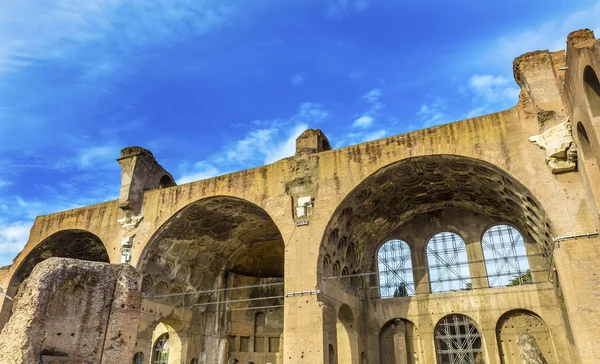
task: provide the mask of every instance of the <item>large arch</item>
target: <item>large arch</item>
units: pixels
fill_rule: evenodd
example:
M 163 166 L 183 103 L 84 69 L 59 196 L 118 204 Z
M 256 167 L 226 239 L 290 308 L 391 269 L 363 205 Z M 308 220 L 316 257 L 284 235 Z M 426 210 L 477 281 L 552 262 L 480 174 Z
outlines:
M 172 354 L 185 361 L 201 356 L 205 361 L 219 363 L 232 355 L 242 362 L 249 360 L 281 363 L 281 339 L 283 331 L 283 307 L 284 244 L 282 236 L 272 219 L 261 207 L 240 198 L 225 196 L 213 196 L 191 203 L 179 211 L 158 229 L 146 246 L 137 267 L 143 274 L 142 287 L 143 300 L 142 311 L 150 321 L 166 317 L 188 323 L 184 340 L 190 343 L 185 352 Z M 143 319 L 138 337 L 146 338 L 150 335 Z M 256 321 L 257 315 L 260 319 L 259 328 Z
M 31 274 L 34 267 L 43 260 L 53 257 L 69 258 L 110 263 L 109 256 L 104 244 L 98 236 L 86 230 L 71 229 L 69 230 L 61 230 L 49 236 L 43 240 L 27 254 L 13 274 L 6 290 L 6 294 L 11 297 L 15 297 L 22 282 Z M 10 318 L 12 307 L 12 301 L 5 300 L 0 313 L 0 331 Z
M 356 285 L 368 291 L 369 287 L 377 286 L 376 277 L 373 273 L 377 271 L 376 260 L 378 243 L 398 235 L 401 226 L 416 217 L 453 208 L 491 217 L 499 221 L 505 221 L 517 227 L 523 233 L 526 243 L 531 245 L 537 256 L 531 270 L 549 270 L 553 246 L 551 221 L 534 195 L 520 182 L 503 170 L 487 162 L 471 158 L 453 155 L 428 155 L 401 160 L 380 169 L 365 179 L 349 193 L 335 211 L 328 224 L 320 245 L 318 272 L 319 278 L 337 276 L 337 272 L 371 273 L 371 279 L 366 279 L 361 276 L 355 279 Z M 342 284 L 345 280 L 331 280 L 347 288 L 354 288 Z M 539 275 L 540 281 L 548 273 Z M 420 278 L 415 275 L 415 283 Z

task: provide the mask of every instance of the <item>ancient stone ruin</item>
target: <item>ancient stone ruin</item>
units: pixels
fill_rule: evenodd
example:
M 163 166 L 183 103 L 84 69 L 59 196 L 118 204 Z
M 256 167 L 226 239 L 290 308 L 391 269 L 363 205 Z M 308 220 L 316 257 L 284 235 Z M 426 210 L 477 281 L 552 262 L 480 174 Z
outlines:
M 533 51 L 514 60 L 514 76 L 521 89 L 519 103 L 509 110 L 334 150 L 322 130 L 306 130 L 297 140 L 296 155 L 265 166 L 179 185 L 146 148 L 128 147 L 121 151 L 122 182 L 119 199 L 36 218 L 26 246 L 10 266 L 0 268 L 0 363 L 86 363 L 219 364 L 251 361 L 262 364 L 519 363 L 578 364 L 597 363 L 600 353 L 596 340 L 600 335 L 600 239 L 598 235 L 600 194 L 600 43 L 588 29 L 569 34 L 566 52 Z

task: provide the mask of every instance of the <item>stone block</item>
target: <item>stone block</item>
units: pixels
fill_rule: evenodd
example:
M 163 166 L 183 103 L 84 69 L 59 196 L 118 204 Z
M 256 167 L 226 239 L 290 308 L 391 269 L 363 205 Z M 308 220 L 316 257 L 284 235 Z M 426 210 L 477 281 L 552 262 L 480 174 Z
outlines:
M 68 363 L 125 363 L 131 360 L 135 343 L 140 302 L 137 271 L 129 265 L 117 265 L 63 258 L 50 258 L 36 265 L 29 278 L 22 285 L 14 303 L 12 316 L 0 334 L 0 363 L 5 364 L 38 363 L 42 355 L 48 357 L 49 363 L 58 363 L 58 359 Z

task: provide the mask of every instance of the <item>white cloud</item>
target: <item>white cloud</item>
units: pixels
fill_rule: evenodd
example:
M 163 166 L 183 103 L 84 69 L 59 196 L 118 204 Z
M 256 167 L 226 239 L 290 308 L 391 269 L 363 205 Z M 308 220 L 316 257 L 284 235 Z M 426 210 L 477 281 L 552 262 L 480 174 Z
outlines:
M 0 16 L 0 73 L 15 72 L 38 61 L 49 61 L 58 59 L 82 63 L 88 75 L 101 74 L 121 69 L 121 58 L 134 54 L 138 48 L 192 35 L 204 34 L 228 23 L 234 8 L 215 0 L 152 1 L 101 0 L 40 2 L 35 0 L 3 1 Z M 81 52 L 79 48 L 89 44 L 89 52 Z M 113 51 L 109 52 L 103 47 L 111 43 Z M 84 61 L 87 55 L 93 62 Z
M 447 123 L 451 121 L 451 116 L 447 112 L 447 103 L 445 99 L 437 98 L 430 103 L 421 105 L 421 106 L 417 114 L 423 122 L 422 127 L 427 128 L 442 124 Z
M 212 176 L 230 171 L 249 168 L 257 165 L 268 164 L 295 154 L 295 142 L 297 137 L 311 125 L 315 126 L 328 119 L 329 113 L 321 104 L 306 102 L 300 105 L 296 113 L 287 118 L 268 120 L 254 120 L 250 123 L 258 128 L 249 131 L 240 139 L 229 144 L 220 151 L 208 156 L 203 161 L 195 163 L 191 169 L 185 162 L 180 165 L 181 177 L 178 183 L 184 183 Z
M 366 128 L 370 127 L 373 123 L 374 122 L 374 118 L 370 116 L 366 115 L 364 115 L 355 120 L 352 125 L 354 127 Z
M 28 239 L 30 230 L 33 222 L 19 221 L 8 223 L 0 221 L 0 266 L 10 264 L 11 260 L 20 252 L 25 245 Z
M 358 13 L 363 11 L 367 9 L 370 4 L 370 0 L 330 0 L 328 8 L 326 12 L 327 17 L 334 18 L 339 18 L 343 17 L 352 13 Z
M 481 106 L 483 107 L 478 107 L 471 110 L 465 115 L 465 119 L 466 117 L 467 119 L 472 118 L 483 115 L 486 113 L 487 107 L 485 106 Z
M 381 89 L 373 89 L 364 94 L 362 98 L 366 101 L 375 104 L 379 103 L 382 94 L 380 90 Z
M 180 178 L 177 181 L 178 184 L 183 184 L 204 179 L 209 178 L 216 176 L 220 174 L 218 169 L 213 165 L 205 161 L 201 161 L 194 164 L 193 171 L 185 174 Z
M 302 123 L 297 125 L 292 129 L 287 138 L 283 141 L 278 143 L 276 141 L 271 149 L 267 150 L 265 160 L 265 164 L 269 164 L 287 157 L 293 156 L 295 153 L 296 143 L 296 139 L 308 128 L 307 124 Z
M 469 86 L 474 93 L 476 97 L 484 99 L 487 103 L 499 103 L 508 102 L 512 104 L 516 103 L 518 100 L 520 90 L 513 81 L 503 76 L 496 76 L 487 74 L 485 75 L 476 74 L 471 77 L 469 81 Z
M 566 37 L 571 31 L 583 28 L 589 28 L 593 30 L 598 34 L 600 30 L 600 1 L 589 7 L 547 22 L 538 26 L 506 34 L 498 39 L 489 50 L 485 52 L 485 56 L 481 58 L 484 62 L 502 65 L 511 64 L 513 59 L 523 54 L 531 51 L 548 49 L 552 51 L 563 49 L 566 47 Z
M 114 161 L 119 155 L 119 148 L 114 145 L 105 145 L 88 148 L 81 150 L 78 158 L 79 166 L 82 168 L 88 168 L 92 166 L 98 167 L 109 163 L 112 165 Z
M 302 103 L 297 114 L 293 116 L 290 120 L 293 121 L 298 121 L 298 120 L 310 123 L 317 123 L 323 121 L 329 117 L 329 112 L 320 104 L 310 102 Z
M 369 141 L 383 138 L 383 137 L 387 136 L 387 131 L 385 130 L 379 130 L 365 135 L 363 142 L 364 141 Z
M 303 84 L 305 80 L 305 79 L 304 75 L 300 74 L 294 74 L 291 78 L 291 82 L 293 86 L 299 86 Z

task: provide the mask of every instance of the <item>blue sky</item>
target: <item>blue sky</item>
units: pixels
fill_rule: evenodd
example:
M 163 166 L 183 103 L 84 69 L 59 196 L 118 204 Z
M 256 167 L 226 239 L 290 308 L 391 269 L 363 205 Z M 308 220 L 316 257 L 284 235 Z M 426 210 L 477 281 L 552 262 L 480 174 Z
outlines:
M 512 78 L 512 58 L 530 50 L 563 48 L 567 33 L 580 28 L 600 29 L 600 1 L 505 0 L 496 2 L 424 0 L 417 2 L 382 0 L 161 0 L 55 0 L 0 0 L 0 265 L 8 264 L 25 243 L 35 216 L 117 198 L 120 182 L 119 149 L 134 144 L 151 149 L 161 164 L 181 183 L 269 163 L 293 154 L 295 138 L 307 127 L 323 129 L 335 148 L 505 109 L 517 103 L 518 89 Z

